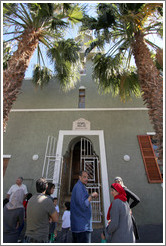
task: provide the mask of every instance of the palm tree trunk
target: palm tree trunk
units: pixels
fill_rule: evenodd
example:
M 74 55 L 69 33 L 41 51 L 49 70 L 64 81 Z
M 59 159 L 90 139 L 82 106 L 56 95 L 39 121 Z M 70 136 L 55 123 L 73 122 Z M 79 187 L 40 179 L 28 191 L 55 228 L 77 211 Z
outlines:
M 14 102 L 20 90 L 22 83 L 23 78 L 24 80 L 25 73 L 28 66 L 31 58 L 38 44 L 39 40 L 39 31 L 40 30 L 36 31 L 33 29 L 28 29 L 23 33 L 21 38 L 19 41 L 18 48 L 14 53 L 10 60 L 9 61 L 7 69 L 3 71 L 3 126 L 4 132 L 6 129 L 6 125 L 8 120 L 8 116 Z
M 150 52 L 144 41 L 143 34 L 142 36 L 140 33 L 135 36 L 135 41 L 133 44 L 133 51 L 138 71 L 139 79 L 141 87 L 143 94 L 143 99 L 145 103 L 149 110 L 149 115 L 155 131 L 159 154 L 159 160 L 162 161 L 163 153 L 163 80 L 154 64 L 153 60 L 152 60 Z

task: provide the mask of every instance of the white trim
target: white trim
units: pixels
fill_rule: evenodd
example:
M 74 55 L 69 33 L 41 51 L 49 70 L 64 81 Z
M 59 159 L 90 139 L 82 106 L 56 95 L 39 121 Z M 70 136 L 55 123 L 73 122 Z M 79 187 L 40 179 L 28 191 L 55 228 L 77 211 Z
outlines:
M 154 132 L 148 132 L 145 134 L 150 135 L 156 135 L 156 133 Z
M 32 80 L 34 78 L 30 77 L 25 77 L 24 80 Z
M 58 112 L 71 111 L 75 112 L 76 111 L 142 111 L 140 110 L 144 111 L 148 111 L 148 108 L 80 108 L 82 109 L 78 108 L 51 108 L 49 109 L 12 109 L 11 112 Z
M 9 158 L 10 160 L 11 156 L 12 155 L 3 155 L 3 158 Z
M 110 204 L 110 194 L 109 187 L 107 166 L 106 157 L 105 147 L 104 136 L 103 130 L 85 131 L 76 131 L 68 130 L 70 131 L 64 130 L 60 130 L 59 133 L 59 135 L 57 143 L 56 155 L 57 157 L 61 157 L 62 156 L 62 152 L 64 136 L 95 136 L 95 135 L 99 137 L 100 157 L 101 176 L 102 182 L 102 188 L 103 198 L 104 204 L 103 202 L 104 210 L 104 218 L 105 218 Z M 59 183 L 59 181 L 56 177 L 60 175 L 60 159 L 62 158 L 57 158 L 55 165 L 54 173 L 53 178 L 53 182 L 55 183 Z M 105 225 L 107 225 L 107 221 L 105 220 Z M 56 174 L 58 173 L 59 175 Z

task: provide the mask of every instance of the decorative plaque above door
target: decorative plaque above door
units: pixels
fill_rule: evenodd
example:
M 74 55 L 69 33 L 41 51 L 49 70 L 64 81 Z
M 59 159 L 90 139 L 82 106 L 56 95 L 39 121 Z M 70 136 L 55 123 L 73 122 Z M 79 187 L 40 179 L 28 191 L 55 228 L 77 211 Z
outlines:
M 73 129 L 71 130 L 90 130 L 90 121 L 85 120 L 84 118 L 81 118 L 73 122 Z

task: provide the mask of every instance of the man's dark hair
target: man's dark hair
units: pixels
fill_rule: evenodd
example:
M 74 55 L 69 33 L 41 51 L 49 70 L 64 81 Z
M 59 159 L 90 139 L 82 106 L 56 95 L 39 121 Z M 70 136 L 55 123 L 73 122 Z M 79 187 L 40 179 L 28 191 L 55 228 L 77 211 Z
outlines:
M 81 170 L 79 173 L 79 177 L 80 175 L 81 177 L 84 172 L 88 174 L 89 173 L 85 170 Z
M 36 189 L 38 193 L 40 193 L 44 192 L 47 188 L 48 184 L 46 179 L 42 177 L 43 178 L 39 178 L 36 182 Z
M 18 179 L 20 179 L 23 183 L 23 177 L 18 177 Z
M 66 210 L 70 211 L 70 202 L 65 202 L 65 204 Z
M 26 196 L 27 201 L 28 200 L 32 197 L 32 193 L 28 193 Z

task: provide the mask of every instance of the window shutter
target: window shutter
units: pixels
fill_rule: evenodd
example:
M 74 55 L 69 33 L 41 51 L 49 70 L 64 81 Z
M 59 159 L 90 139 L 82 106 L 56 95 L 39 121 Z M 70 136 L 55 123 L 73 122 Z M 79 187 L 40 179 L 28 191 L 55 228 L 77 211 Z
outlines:
M 148 182 L 151 183 L 162 183 L 163 181 L 161 174 L 156 158 L 153 148 L 152 143 L 150 137 L 151 136 L 145 135 L 137 135 L 142 155 L 145 168 L 147 174 Z
M 8 165 L 9 159 L 10 158 L 3 158 L 3 178 L 4 176 Z

